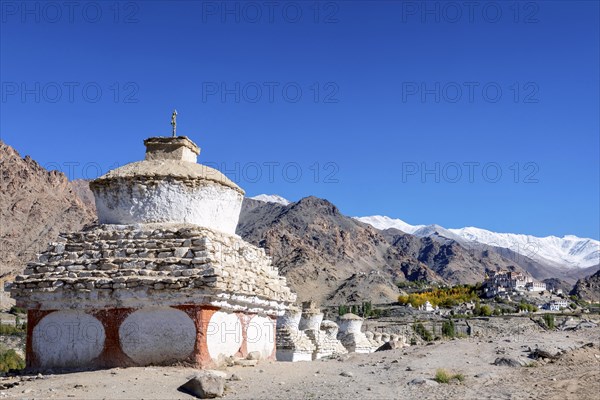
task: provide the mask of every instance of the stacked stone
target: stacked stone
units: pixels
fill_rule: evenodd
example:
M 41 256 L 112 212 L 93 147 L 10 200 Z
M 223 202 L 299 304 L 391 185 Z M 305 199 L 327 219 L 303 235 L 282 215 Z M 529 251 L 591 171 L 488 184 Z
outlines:
M 312 361 L 316 347 L 309 337 L 302 331 L 299 328 L 301 317 L 301 312 L 299 308 L 291 306 L 284 314 L 277 319 L 276 338 L 276 359 L 279 361 Z
M 393 348 L 404 347 L 408 346 L 405 336 L 403 335 L 385 333 L 378 332 L 366 331 L 365 335 L 372 347 L 372 349 L 377 349 L 386 343 L 390 342 L 393 343 Z
M 348 352 L 365 353 L 369 353 L 374 351 L 372 344 L 361 330 L 363 319 L 354 314 L 349 313 L 340 317 L 339 332 L 337 337 L 348 351 Z
M 374 336 L 373 339 L 375 343 L 379 346 L 383 345 L 382 334 L 381 332 L 374 332 Z
M 365 336 L 371 345 L 372 348 L 376 349 L 382 345 L 384 343 L 381 343 L 375 340 L 375 336 L 374 332 L 370 331 L 366 331 L 365 334 Z
M 314 360 L 331 356 L 335 354 L 342 354 L 347 352 L 341 343 L 337 339 L 338 325 L 331 321 L 323 321 L 324 315 L 314 302 L 303 302 L 302 317 L 300 323 L 300 329 L 305 331 L 306 335 L 310 338 L 315 346 L 315 350 L 312 359 Z
M 286 285 L 286 278 L 280 276 L 263 250 L 245 242 L 239 237 L 192 225 L 166 226 L 148 224 L 142 227 L 132 226 L 101 225 L 87 231 L 62 235 L 59 242 L 51 244 L 45 252 L 39 255 L 37 262 L 30 262 L 22 275 L 17 276 L 11 290 L 17 301 L 21 298 L 31 304 L 35 303 L 37 294 L 43 294 L 43 302 L 47 308 L 53 292 L 58 300 L 67 295 L 97 307 L 101 301 L 109 302 L 126 294 L 126 302 L 132 303 L 138 298 L 144 298 L 149 294 L 156 295 L 162 293 L 161 300 L 168 302 L 169 292 L 177 291 L 177 303 L 181 303 L 181 295 L 188 291 L 191 297 L 202 293 L 213 297 L 211 304 L 235 310 L 243 306 L 245 311 L 252 309 L 252 304 L 261 308 L 267 307 L 267 313 L 277 315 L 288 304 L 295 300 L 295 296 Z
M 328 357 L 348 353 L 348 352 L 341 342 L 336 338 L 339 330 L 338 325 L 334 322 L 329 320 L 325 320 L 321 322 L 318 338 L 316 338 L 317 346 L 317 358 Z
M 392 334 L 390 336 L 390 341 L 393 342 L 397 343 L 403 347 L 406 347 L 410 345 L 408 344 L 405 336 L 404 335 Z

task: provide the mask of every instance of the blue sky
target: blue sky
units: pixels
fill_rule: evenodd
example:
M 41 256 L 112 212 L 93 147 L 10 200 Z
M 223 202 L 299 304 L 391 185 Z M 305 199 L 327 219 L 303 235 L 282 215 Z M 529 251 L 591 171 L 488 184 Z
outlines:
M 213 1 L 29 2 L 1 0 L 1 139 L 49 168 L 62 170 L 72 178 L 93 178 L 115 166 L 142 159 L 144 137 L 170 134 L 170 112 L 178 109 L 178 133 L 189 136 L 203 149 L 199 161 L 219 168 L 246 190 L 247 194 L 276 193 L 292 200 L 311 195 L 327 198 L 348 215 L 389 215 L 417 225 L 435 223 L 448 227 L 476 226 L 496 231 L 560 236 L 570 234 L 599 239 L 600 124 L 599 117 L 599 7 L 596 1 L 478 2 L 471 8 L 463 2 L 360 1 L 230 2 Z

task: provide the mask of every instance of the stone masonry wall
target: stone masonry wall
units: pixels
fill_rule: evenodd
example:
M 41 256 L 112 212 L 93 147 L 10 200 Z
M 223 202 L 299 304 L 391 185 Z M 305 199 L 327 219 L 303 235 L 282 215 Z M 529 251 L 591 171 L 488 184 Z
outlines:
M 280 276 L 263 250 L 243 241 L 240 237 L 216 232 L 209 229 L 186 225 L 170 226 L 149 224 L 134 226 L 99 225 L 87 231 L 62 235 L 58 242 L 51 244 L 45 252 L 39 255 L 37 262 L 29 263 L 23 274 L 16 277 L 11 290 L 12 296 L 25 305 L 29 302 L 32 309 L 43 305 L 30 303 L 40 301 L 45 295 L 52 294 L 52 298 L 71 297 L 75 293 L 82 297 L 109 299 L 124 291 L 130 296 L 172 291 L 179 293 L 201 289 L 206 293 L 224 298 L 256 298 L 265 302 L 291 303 L 296 297 L 287 286 L 285 278 Z

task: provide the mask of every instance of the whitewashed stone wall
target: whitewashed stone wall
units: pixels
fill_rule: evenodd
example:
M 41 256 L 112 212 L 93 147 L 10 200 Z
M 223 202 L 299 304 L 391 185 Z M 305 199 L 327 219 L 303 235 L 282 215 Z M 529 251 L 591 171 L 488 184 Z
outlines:
M 89 231 L 64 235 L 60 242 L 54 243 L 39 257 L 38 262 L 29 263 L 23 275 L 17 276 L 10 292 L 24 307 L 47 309 L 113 307 L 115 303 L 123 307 L 141 308 L 150 304 L 167 306 L 185 303 L 214 305 L 228 310 L 278 315 L 296 298 L 286 284 L 286 279 L 280 276 L 263 250 L 243 241 L 239 236 L 228 235 L 195 226 L 183 225 L 166 226 L 162 225 L 126 226 L 103 225 Z
M 115 179 L 109 183 L 94 188 L 95 200 L 99 223 L 104 224 L 169 223 L 188 223 L 230 234 L 234 234 L 239 218 L 243 197 L 241 193 L 229 187 L 209 182 L 189 186 L 180 180 L 168 179 L 153 182 L 147 181 L 138 181 L 127 179 Z

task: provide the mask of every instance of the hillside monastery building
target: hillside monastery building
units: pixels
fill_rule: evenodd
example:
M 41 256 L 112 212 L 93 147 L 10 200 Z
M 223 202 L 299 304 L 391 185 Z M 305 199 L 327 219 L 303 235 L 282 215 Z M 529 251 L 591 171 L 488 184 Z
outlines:
M 490 272 L 484 282 L 484 292 L 487 297 L 503 296 L 507 295 L 511 292 L 521 292 L 525 291 L 534 292 L 539 292 L 547 290 L 546 284 L 535 280 L 530 276 L 519 272 L 509 271 L 501 271 L 497 272 Z

